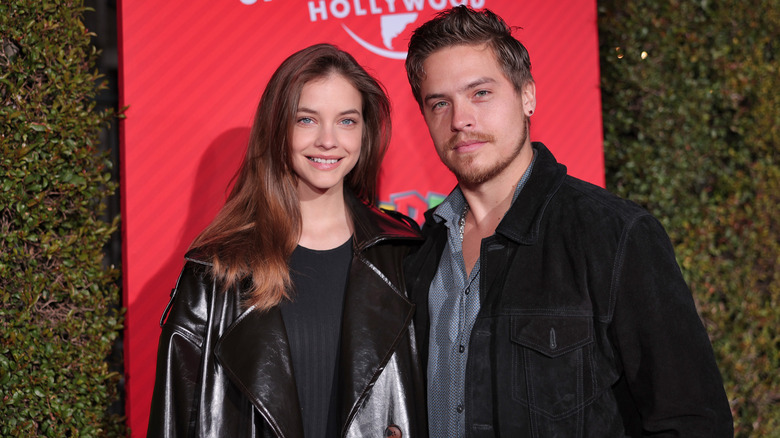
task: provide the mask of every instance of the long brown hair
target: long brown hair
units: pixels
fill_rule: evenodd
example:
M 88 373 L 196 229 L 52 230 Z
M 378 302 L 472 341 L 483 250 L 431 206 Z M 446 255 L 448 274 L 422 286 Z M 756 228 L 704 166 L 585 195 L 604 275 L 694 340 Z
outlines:
M 425 76 L 423 63 L 433 53 L 444 48 L 461 45 L 478 45 L 487 44 L 492 50 L 504 73 L 519 93 L 528 82 L 532 82 L 530 55 L 524 45 L 512 36 L 512 30 L 503 19 L 488 9 L 477 11 L 464 5 L 460 5 L 438 13 L 434 18 L 417 28 L 410 39 L 405 65 L 409 82 L 418 105 L 422 106 L 422 97 L 420 93 L 421 83 Z
M 225 290 L 251 278 L 248 296 L 244 297 L 246 305 L 262 310 L 272 307 L 289 297 L 290 279 L 288 261 L 299 240 L 302 224 L 297 189 L 297 179 L 290 156 L 290 138 L 301 90 L 307 82 L 336 73 L 347 79 L 361 94 L 364 125 L 360 154 L 356 165 L 346 177 L 344 187 L 366 203 L 376 203 L 379 168 L 390 139 L 390 104 L 382 85 L 364 70 L 351 55 L 329 44 L 318 44 L 294 53 L 281 64 L 272 76 L 258 104 L 244 161 L 235 177 L 235 184 L 225 204 L 212 222 L 192 243 L 191 248 L 212 262 L 212 275 Z

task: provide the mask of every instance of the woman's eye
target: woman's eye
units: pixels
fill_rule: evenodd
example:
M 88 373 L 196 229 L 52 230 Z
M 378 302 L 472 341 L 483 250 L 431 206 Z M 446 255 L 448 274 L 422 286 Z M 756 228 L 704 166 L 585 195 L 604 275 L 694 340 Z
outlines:
M 357 124 L 357 121 L 353 119 L 345 119 L 341 121 L 341 124 L 346 125 L 352 125 Z
M 298 118 L 297 122 L 300 123 L 305 124 L 309 124 L 314 122 L 312 118 L 308 117 L 300 117 L 302 118 Z

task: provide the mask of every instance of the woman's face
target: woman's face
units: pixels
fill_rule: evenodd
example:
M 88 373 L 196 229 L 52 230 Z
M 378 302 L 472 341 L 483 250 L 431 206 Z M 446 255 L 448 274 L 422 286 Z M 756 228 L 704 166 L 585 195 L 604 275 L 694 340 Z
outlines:
M 298 184 L 297 188 L 301 201 L 314 198 L 329 193 L 342 193 L 344 177 L 354 168 L 360 153 L 364 124 L 362 109 L 362 97 L 358 90 L 342 76 L 336 73 L 307 82 L 302 89 L 291 135 L 291 152 L 293 169 L 298 177 Z

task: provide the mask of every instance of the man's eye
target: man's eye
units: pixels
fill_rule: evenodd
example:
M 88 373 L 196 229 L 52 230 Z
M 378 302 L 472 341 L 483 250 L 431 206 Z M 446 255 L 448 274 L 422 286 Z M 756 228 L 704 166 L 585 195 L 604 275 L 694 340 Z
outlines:
M 490 93 L 486 90 L 480 90 L 475 93 L 476 98 L 477 97 L 483 97 L 488 95 Z
M 432 107 L 433 110 L 444 107 L 448 104 L 447 103 L 443 101 L 441 101 L 433 104 Z

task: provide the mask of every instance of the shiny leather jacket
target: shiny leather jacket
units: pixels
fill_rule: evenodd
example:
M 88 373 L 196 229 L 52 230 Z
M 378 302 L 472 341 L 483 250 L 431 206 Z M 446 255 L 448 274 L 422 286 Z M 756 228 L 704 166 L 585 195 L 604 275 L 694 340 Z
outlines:
M 600 188 L 566 175 L 566 170 L 541 143 L 533 143 L 537 157 L 530 178 L 492 236 L 481 241 L 480 309 L 468 345 L 464 412 L 467 437 L 616 437 L 629 436 L 733 437 L 731 412 L 709 340 L 697 312 L 690 292 L 680 273 L 669 239 L 659 222 L 643 209 Z M 423 232 L 427 242 L 406 263 L 409 294 L 418 307 L 415 320 L 423 363 L 427 363 L 428 343 L 428 291 L 446 243 L 447 229 L 428 212 Z
M 239 290 L 217 291 L 208 273 L 208 262 L 189 254 L 165 314 L 159 345 L 157 369 L 148 433 L 148 437 L 303 437 L 302 423 L 286 334 L 279 307 L 261 313 L 241 306 Z M 403 256 L 421 241 L 418 232 L 402 221 L 350 198 L 354 227 L 353 256 L 343 312 L 340 354 L 340 415 L 342 422 L 342 437 L 381 437 L 391 425 L 405 437 L 425 437 L 427 432 L 424 386 L 412 326 L 414 306 L 406 297 L 402 267 Z

